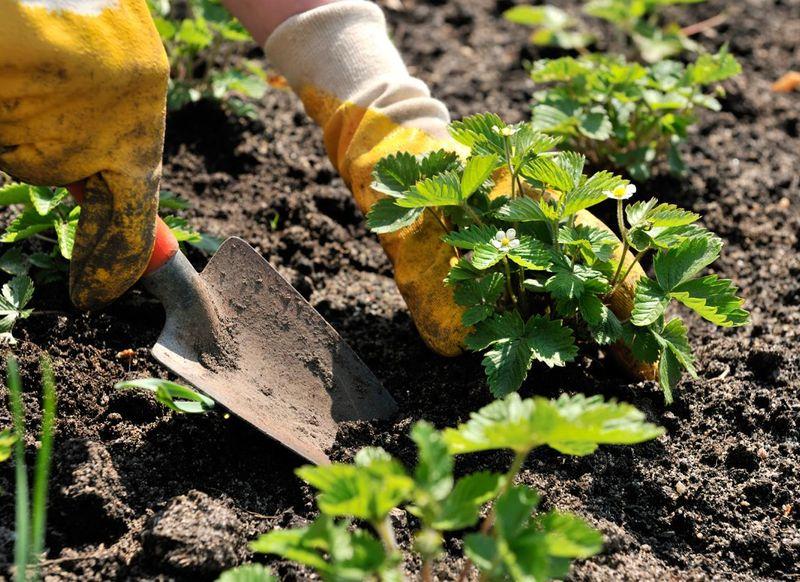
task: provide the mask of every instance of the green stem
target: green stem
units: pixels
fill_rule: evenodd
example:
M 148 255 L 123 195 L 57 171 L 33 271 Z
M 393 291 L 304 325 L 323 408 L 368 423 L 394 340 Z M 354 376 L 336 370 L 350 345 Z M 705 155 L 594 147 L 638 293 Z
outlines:
M 34 579 L 39 579 L 39 562 L 44 550 L 48 485 L 52 454 L 53 432 L 55 420 L 56 400 L 55 383 L 50 361 L 47 357 L 43 357 L 40 364 L 43 388 L 43 397 L 41 427 L 41 444 L 36 460 L 32 498 L 32 512 L 31 545 L 29 563 L 34 564 Z
M 466 203 L 461 206 L 473 220 L 476 224 L 480 225 L 484 225 L 483 221 L 477 213 Z
M 611 280 L 611 284 L 615 285 L 624 265 L 625 259 L 630 246 L 623 218 L 623 205 L 622 200 L 618 200 L 617 207 L 617 215 L 618 225 L 623 242 L 623 247 L 618 264 L 617 268 Z
M 510 265 L 507 257 L 503 257 L 503 262 L 506 278 L 506 284 L 508 293 L 515 307 L 517 306 L 518 301 L 513 289 L 511 274 Z
M 375 529 L 387 550 L 391 553 L 397 552 L 399 548 L 398 547 L 393 528 L 391 523 L 391 519 L 388 514 L 383 520 L 373 523 L 373 528 Z
M 21 383 L 17 363 L 13 357 L 9 356 L 6 361 L 7 379 L 14 432 L 16 438 L 14 453 L 16 489 L 15 518 L 15 543 L 14 547 L 15 575 L 16 582 L 25 582 L 30 543 L 30 517 L 29 494 L 24 445 L 25 426 L 24 411 L 21 392 Z
M 630 264 L 625 272 L 614 285 L 610 292 L 608 294 L 609 297 L 614 294 L 621 285 L 627 278 L 634 266 L 635 265 L 640 262 L 644 255 L 649 249 L 645 249 L 640 251 L 635 255 L 634 260 Z

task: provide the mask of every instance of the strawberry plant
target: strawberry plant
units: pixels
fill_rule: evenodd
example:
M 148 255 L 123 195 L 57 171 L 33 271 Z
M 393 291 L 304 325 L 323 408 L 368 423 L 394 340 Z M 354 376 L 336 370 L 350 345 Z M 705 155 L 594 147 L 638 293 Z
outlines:
M 634 444 L 652 439 L 664 433 L 662 428 L 646 422 L 642 413 L 630 405 L 603 401 L 601 397 L 563 396 L 556 400 L 537 398 L 522 400 L 516 393 L 483 408 L 462 425 L 439 431 L 425 421 L 415 423 L 410 433 L 417 449 L 417 463 L 412 471 L 380 447 L 361 448 L 352 464 L 336 463 L 325 466 L 303 466 L 296 473 L 318 491 L 317 502 L 321 515 L 307 527 L 270 531 L 250 544 L 254 552 L 276 554 L 310 567 L 326 580 L 398 580 L 403 578 L 402 558 L 389 514 L 402 507 L 419 520 L 411 551 L 422 560 L 422 580 L 433 581 L 435 560 L 442 554 L 443 533 L 468 531 L 463 538 L 467 562 L 459 579 L 466 579 L 474 563 L 484 580 L 545 580 L 565 576 L 571 560 L 590 557 L 602 549 L 602 535 L 578 516 L 553 510 L 537 510 L 541 498 L 531 487 L 514 484 L 525 460 L 536 447 L 548 446 L 564 454 L 583 456 L 593 453 L 601 444 Z M 453 456 L 498 449 L 512 450 L 514 459 L 506 473 L 482 471 L 455 479 Z M 353 520 L 368 525 L 369 529 L 353 525 Z
M 668 403 L 683 370 L 695 375 L 694 361 L 682 319 L 667 317 L 667 305 L 674 299 L 714 324 L 727 327 L 747 324 L 748 316 L 732 282 L 714 275 L 699 276 L 720 254 L 722 241 L 697 223 L 699 215 L 654 199 L 623 205 L 637 190 L 628 180 L 605 170 L 586 176 L 584 156 L 573 151 L 553 151 L 561 138 L 536 131 L 531 123 L 508 125 L 494 114 L 481 114 L 450 124 L 451 135 L 470 150 L 465 159 L 443 149 L 419 157 L 404 152 L 381 159 L 374 168 L 374 189 L 386 195 L 368 213 L 368 226 L 376 233 L 391 233 L 413 225 L 425 215 L 442 227 L 442 240 L 454 248 L 455 258 L 444 283 L 453 289 L 455 301 L 464 307 L 462 323 L 473 330 L 466 340 L 467 349 L 484 353 L 483 364 L 492 394 L 504 396 L 519 389 L 535 361 L 554 368 L 576 359 L 579 341 L 605 345 L 624 343 L 639 361 L 658 364 L 658 378 Z M 645 276 L 637 281 L 632 315 L 612 309 L 623 281 L 647 255 L 653 256 L 654 279 Z M 614 234 L 583 211 L 611 198 L 616 205 L 621 244 Z
M 255 117 L 255 109 L 245 99 L 260 99 L 267 90 L 266 74 L 260 64 L 244 59 L 234 59 L 241 51 L 241 45 L 251 41 L 251 37 L 238 21 L 231 16 L 218 0 L 190 0 L 180 3 L 169 0 L 147 0 L 156 26 L 166 48 L 171 68 L 171 77 L 169 82 L 167 103 L 170 110 L 178 110 L 188 103 L 206 98 L 219 101 L 234 114 L 247 117 Z
M 166 380 L 158 378 L 146 378 L 119 382 L 114 387 L 119 390 L 125 390 L 130 389 L 147 391 L 153 394 L 158 402 L 170 409 L 178 413 L 201 414 L 212 410 L 216 404 L 214 400 L 188 387 Z
M 569 146 L 587 155 L 593 164 L 624 169 L 636 180 L 649 178 L 653 162 L 666 157 L 673 173 L 682 174 L 685 169 L 677 146 L 687 137 L 687 130 L 696 120 L 696 113 L 700 108 L 718 111 L 721 107 L 715 96 L 724 93 L 718 83 L 739 73 L 742 68 L 724 46 L 717 54 L 702 54 L 694 63 L 687 65 L 667 60 L 648 66 L 627 62 L 624 58 L 606 55 L 587 55 L 579 58 L 567 57 L 539 61 L 532 67 L 531 77 L 541 88 L 534 95 L 533 124 L 536 129 L 564 137 Z
M 687 32 L 675 23 L 668 20 L 664 14 L 664 9 L 670 5 L 695 4 L 705 0 L 590 0 L 583 5 L 583 16 L 599 19 L 610 23 L 618 33 L 617 37 L 624 43 L 625 49 L 630 48 L 645 62 L 652 63 L 677 55 L 687 50 L 696 51 L 699 47 L 691 39 Z M 596 28 L 583 20 L 570 16 L 565 10 L 552 6 L 519 5 L 506 10 L 503 15 L 506 20 L 534 28 L 529 41 L 538 46 L 550 46 L 581 51 L 600 40 L 588 30 Z
M 68 263 L 72 255 L 76 230 L 80 215 L 80 206 L 73 201 L 65 188 L 50 188 L 12 182 L 0 187 L 0 207 L 20 207 L 20 212 L 11 221 L 0 236 L 0 242 L 12 245 L 0 257 L 0 270 L 10 275 L 23 276 L 31 273 L 37 283 L 44 284 L 63 279 L 68 272 Z M 190 244 L 208 253 L 214 253 L 221 243 L 218 238 L 192 230 L 186 219 L 170 214 L 164 214 L 164 219 L 179 242 Z M 189 203 L 164 190 L 161 194 L 159 208 L 161 212 L 188 209 Z M 37 241 L 36 250 L 26 253 L 18 243 L 29 239 Z M 19 301 L 8 298 L 4 288 L 3 296 L 13 304 Z M 10 309 L 1 298 L 0 309 Z M 0 322 L 0 334 L 6 332 Z M 24 307 L 25 302 L 17 308 Z

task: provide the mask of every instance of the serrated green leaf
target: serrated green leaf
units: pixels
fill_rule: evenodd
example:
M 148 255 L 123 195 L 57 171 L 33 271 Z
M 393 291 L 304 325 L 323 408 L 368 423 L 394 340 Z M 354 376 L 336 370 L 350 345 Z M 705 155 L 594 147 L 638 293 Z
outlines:
M 637 360 L 648 363 L 654 363 L 658 361 L 661 349 L 650 327 L 644 328 L 634 326 L 627 322 L 623 327 L 622 337 L 626 345 Z
M 471 250 L 480 244 L 488 244 L 496 234 L 497 230 L 489 225 L 472 225 L 457 232 L 450 232 L 442 238 L 444 242 L 452 246 L 464 249 Z
M 700 218 L 699 214 L 682 209 L 673 204 L 662 203 L 649 210 L 646 215 L 646 220 L 654 227 L 679 227 L 688 225 L 694 223 Z
M 64 222 L 59 220 L 54 223 L 58 243 L 59 251 L 64 259 L 71 260 L 78 223 L 78 219 L 75 219 Z
M 472 527 L 477 523 L 480 516 L 480 508 L 486 503 L 495 497 L 502 483 L 503 475 L 483 471 L 468 475 L 458 481 L 452 491 L 445 499 L 439 514 L 430 525 L 440 531 L 452 531 Z
M 190 226 L 188 220 L 182 217 L 181 217 L 171 215 L 163 217 L 163 220 L 168 226 L 178 242 L 183 242 L 194 243 L 201 242 L 202 238 L 200 234 Z
M 544 363 L 549 367 L 563 366 L 568 362 L 574 360 L 578 351 L 575 344 L 572 330 L 563 324 L 563 320 L 551 320 L 542 316 L 532 316 L 526 324 L 525 332 L 530 350 L 533 358 Z
M 676 286 L 689 280 L 718 258 L 723 245 L 722 241 L 716 236 L 709 234 L 708 235 L 684 240 L 675 247 L 667 250 L 659 251 L 655 256 L 653 263 L 656 278 L 661 288 L 667 291 L 672 291 Z
M 724 327 L 741 326 L 749 323 L 749 313 L 742 308 L 743 300 L 736 295 L 738 290 L 731 280 L 721 279 L 716 275 L 710 275 L 685 282 L 675 287 L 669 295 L 693 310 L 705 319 L 713 323 Z
M 485 534 L 475 533 L 464 536 L 464 551 L 467 556 L 482 572 L 491 572 L 495 566 L 496 557 L 498 556 L 497 542 L 491 537 Z
M 622 324 L 614 313 L 601 301 L 597 295 L 589 293 L 582 296 L 579 301 L 579 308 L 581 315 L 586 322 L 593 339 L 600 345 L 607 345 L 616 341 L 622 337 Z
M 591 527 L 580 517 L 570 514 L 551 511 L 536 518 L 537 525 L 544 533 L 546 547 L 549 555 L 564 558 L 588 558 L 600 552 L 603 546 L 603 537 L 601 533 Z
M 572 226 L 565 225 L 558 229 L 558 242 L 565 245 L 578 247 L 584 259 L 590 264 L 596 261 L 606 262 L 610 261 L 615 250 L 619 244 L 618 240 L 612 233 L 607 230 L 584 225 Z
M 321 515 L 308 527 L 286 530 L 274 530 L 261 536 L 249 544 L 252 551 L 260 553 L 275 554 L 311 567 L 318 571 L 324 579 L 351 582 L 375 578 L 392 579 L 383 577 L 393 565 L 393 559 L 388 556 L 381 543 L 373 536 L 363 530 L 357 529 L 350 534 L 348 522 L 336 523 L 329 516 Z
M 538 446 L 547 445 L 565 454 L 582 455 L 590 454 L 601 444 L 632 444 L 647 441 L 664 433 L 663 429 L 645 421 L 644 414 L 630 405 L 614 401 L 604 402 L 601 396 L 586 397 L 582 395 L 569 396 L 564 394 L 556 400 L 548 400 L 538 397 L 523 400 L 514 392 L 504 399 L 496 401 L 472 414 L 469 421 L 454 428 L 444 429 L 444 438 L 452 454 L 460 454 L 497 449 L 511 449 L 522 454 Z
M 481 277 L 484 273 L 480 270 L 472 266 L 471 262 L 465 258 L 460 258 L 456 264 L 452 266 L 447 276 L 444 280 L 445 285 L 453 286 L 459 282 Z
M 658 368 L 658 379 L 664 395 L 666 405 L 673 403 L 673 391 L 679 382 L 682 375 L 682 369 L 677 359 L 672 351 L 664 349 L 659 359 Z
M 647 201 L 638 201 L 628 205 L 625 209 L 626 218 L 630 227 L 633 228 L 646 223 L 648 215 L 658 203 L 657 199 L 653 198 Z
M 513 222 L 549 221 L 548 215 L 544 213 L 539 202 L 527 197 L 523 197 L 513 199 L 497 210 L 495 216 L 501 220 Z
M 499 340 L 485 353 L 482 363 L 485 370 L 490 390 L 495 397 L 501 397 L 518 390 L 527 375 L 532 362 L 532 351 L 526 338 L 521 337 Z
M 479 244 L 474 247 L 472 259 L 472 265 L 476 268 L 482 270 L 488 269 L 496 264 L 506 256 L 506 254 L 490 244 Z
M 642 327 L 647 326 L 655 322 L 664 315 L 667 306 L 669 302 L 669 294 L 659 287 L 658 283 L 647 277 L 643 277 L 638 280 L 635 291 L 633 308 L 631 314 L 631 324 Z
M 564 199 L 563 216 L 567 217 L 579 211 L 590 207 L 601 202 L 607 198 L 605 191 L 613 191 L 617 186 L 627 183 L 622 178 L 606 171 L 601 171 L 588 178 L 584 183 L 565 195 Z
M 216 582 L 277 582 L 278 578 L 274 576 L 268 568 L 261 564 L 254 564 L 247 564 L 225 571 L 217 578 Z
M 46 216 L 56 208 L 69 194 L 65 188 L 56 188 L 40 187 L 30 186 L 29 191 L 30 201 L 34 208 L 40 216 Z
M 320 510 L 331 516 L 353 517 L 376 523 L 385 518 L 393 508 L 408 500 L 414 486 L 414 481 L 409 477 L 401 464 L 381 449 L 374 447 L 367 447 L 360 450 L 355 459 L 355 465 L 335 463 L 327 466 L 304 466 L 296 470 L 297 475 L 320 491 L 317 499 Z
M 520 315 L 517 311 L 506 311 L 482 322 L 475 327 L 475 331 L 465 339 L 465 346 L 472 351 L 481 351 L 493 344 L 504 339 L 519 338 L 523 336 L 525 332 L 525 323 Z
M 373 178 L 372 189 L 392 197 L 396 198 L 401 196 L 413 187 L 420 178 L 420 168 L 417 158 L 406 151 L 384 157 L 373 166 Z
M 460 180 L 455 172 L 446 172 L 433 177 L 420 180 L 404 195 L 395 199 L 396 205 L 408 208 L 451 206 L 459 206 L 463 202 L 462 198 Z
M 25 308 L 33 296 L 34 286 L 32 279 L 26 275 L 17 275 L 3 285 L 0 291 L 0 332 L 7 343 L 17 343 L 12 334 L 12 330 L 17 321 L 29 317 L 33 310 Z
M 215 404 L 214 400 L 188 387 L 166 380 L 158 378 L 146 378 L 120 382 L 115 385 L 115 389 L 119 390 L 132 389 L 144 390 L 153 393 L 157 401 L 176 412 L 195 414 L 205 413 L 214 408 Z
M 474 156 L 469 159 L 465 165 L 461 180 L 461 193 L 463 200 L 467 200 L 476 191 L 490 178 L 493 172 L 497 167 L 498 157 L 494 155 L 484 155 L 480 156 Z
M 509 250 L 507 254 L 508 258 L 515 263 L 527 269 L 536 270 L 544 270 L 549 268 L 551 264 L 551 256 L 550 251 L 544 243 L 532 237 L 523 235 L 519 237 L 520 245 Z
M 461 163 L 459 157 L 455 152 L 441 149 L 430 152 L 418 158 L 420 178 L 429 178 L 439 174 L 459 170 Z
M 567 167 L 566 164 L 575 162 L 577 158 L 570 156 L 564 158 L 558 157 L 546 157 L 540 156 L 527 163 L 522 169 L 521 174 L 527 181 L 531 181 L 535 184 L 540 183 L 546 187 L 552 189 L 562 192 L 568 192 L 574 188 L 577 182 L 573 168 Z
M 455 140 L 482 154 L 495 154 L 504 151 L 504 139 L 500 134 L 493 130 L 494 126 L 501 129 L 508 126 L 494 113 L 483 113 L 467 117 L 459 121 L 452 122 L 449 127 L 449 132 Z
M 23 275 L 27 274 L 29 267 L 29 262 L 27 257 L 23 254 L 21 249 L 17 246 L 13 246 L 0 255 L 0 270 L 11 275 Z
M 31 209 L 25 211 L 13 220 L 7 227 L 4 233 L 0 238 L 0 242 L 9 243 L 15 242 L 29 238 L 37 234 L 53 229 L 53 216 L 41 216 L 36 210 Z
M 8 206 L 16 204 L 30 204 L 30 189 L 34 187 L 24 183 L 11 182 L 11 183 L 0 186 L 0 206 Z
M 474 279 L 465 281 L 458 285 L 454 293 L 454 298 L 457 304 L 468 308 L 462 316 L 462 324 L 466 327 L 474 325 L 491 316 L 494 312 L 496 302 L 503 293 L 505 278 L 502 273 L 493 273 L 478 280 Z
M 702 54 L 695 63 L 687 67 L 687 75 L 694 84 L 705 85 L 716 83 L 741 73 L 741 66 L 738 62 L 728 51 L 727 46 L 723 46 L 717 54 Z
M 190 203 L 173 192 L 165 190 L 161 190 L 159 193 L 159 210 L 185 210 L 190 208 Z
M 685 326 L 680 318 L 674 318 L 665 325 L 660 333 L 656 334 L 656 339 L 665 347 L 669 348 L 684 368 L 694 377 L 696 377 L 696 372 L 693 365 L 694 359 L 691 348 L 688 341 L 687 332 Z
M 540 498 L 536 491 L 524 486 L 512 486 L 498 498 L 495 504 L 495 517 L 496 521 L 495 530 L 500 539 L 513 540 L 530 522 L 533 512 L 540 502 Z
M 395 232 L 414 224 L 421 216 L 424 211 L 424 207 L 412 208 L 408 208 L 396 205 L 396 199 L 390 198 L 379 200 L 372 206 L 367 216 L 367 226 L 373 232 L 380 234 Z
M 598 110 L 594 109 L 583 113 L 578 118 L 578 129 L 580 133 L 589 138 L 594 140 L 601 141 L 607 140 L 611 135 L 613 127 L 610 119 L 603 109 Z

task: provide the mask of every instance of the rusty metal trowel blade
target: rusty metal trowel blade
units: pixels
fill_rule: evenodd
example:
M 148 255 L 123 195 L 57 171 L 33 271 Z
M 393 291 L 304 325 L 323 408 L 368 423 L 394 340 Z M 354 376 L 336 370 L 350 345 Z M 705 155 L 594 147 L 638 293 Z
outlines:
M 145 287 L 161 300 L 166 310 L 166 324 L 152 351 L 158 361 L 232 412 L 312 462 L 327 463 L 326 450 L 334 443 L 338 422 L 391 417 L 397 404 L 374 375 L 323 317 L 259 254 L 240 238 L 230 238 L 221 247 L 199 275 L 180 252 L 164 266 L 144 279 Z

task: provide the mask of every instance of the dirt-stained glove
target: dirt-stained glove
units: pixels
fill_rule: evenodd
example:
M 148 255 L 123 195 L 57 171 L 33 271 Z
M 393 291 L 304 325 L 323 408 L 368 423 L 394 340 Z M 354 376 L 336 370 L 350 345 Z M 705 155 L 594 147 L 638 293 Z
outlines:
M 323 128 L 325 144 L 330 158 L 352 191 L 361 210 L 365 213 L 382 196 L 371 188 L 373 165 L 383 157 L 401 151 L 417 154 L 439 149 L 458 151 L 463 148 L 448 136 L 449 115 L 443 103 L 431 98 L 429 90 L 423 82 L 411 77 L 388 36 L 384 16 L 378 7 L 366 1 L 343 0 L 295 16 L 280 25 L 266 42 L 265 50 L 270 61 L 287 79 L 304 104 L 307 112 Z M 458 355 L 467 332 L 461 324 L 462 308 L 455 304 L 452 293 L 443 283 L 455 255 L 452 249 L 441 241 L 441 228 L 426 214 L 415 225 L 397 233 L 382 235 L 380 240 L 394 267 L 396 282 L 423 339 L 433 349 L 443 355 Z M 612 299 L 620 316 L 628 317 L 632 304 L 632 282 L 642 274 L 635 268 L 633 273 Z M 583 212 L 579 219 L 594 224 L 600 221 Z M 496 188 L 504 188 L 500 179 Z
M 64 185 L 88 179 L 71 263 L 70 292 L 73 302 L 80 308 L 93 309 L 113 301 L 139 279 L 146 266 L 153 246 L 164 131 L 166 90 L 169 72 L 167 57 L 144 0 L 0 0 L 0 169 L 19 180 L 39 185 Z

